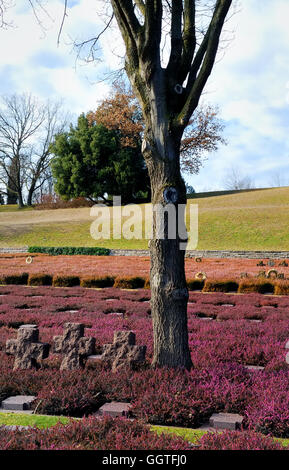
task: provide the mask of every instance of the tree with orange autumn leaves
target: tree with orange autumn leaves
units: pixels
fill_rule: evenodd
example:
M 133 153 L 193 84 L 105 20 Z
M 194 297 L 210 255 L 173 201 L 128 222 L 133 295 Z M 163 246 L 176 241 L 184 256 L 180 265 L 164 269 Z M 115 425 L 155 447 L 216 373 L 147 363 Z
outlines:
M 105 128 L 119 132 L 122 146 L 137 147 L 140 145 L 144 129 L 144 123 L 141 109 L 132 90 L 128 88 L 122 83 L 116 83 L 114 86 L 114 92 L 100 104 L 95 111 L 90 111 L 87 115 L 88 122 L 91 124 L 102 124 Z M 181 144 L 181 166 L 183 171 L 187 173 L 194 174 L 198 173 L 204 162 L 208 153 L 218 150 L 219 144 L 225 144 L 226 142 L 222 135 L 224 124 L 218 117 L 218 108 L 211 105 L 206 105 L 202 104 L 197 108 L 185 130 Z

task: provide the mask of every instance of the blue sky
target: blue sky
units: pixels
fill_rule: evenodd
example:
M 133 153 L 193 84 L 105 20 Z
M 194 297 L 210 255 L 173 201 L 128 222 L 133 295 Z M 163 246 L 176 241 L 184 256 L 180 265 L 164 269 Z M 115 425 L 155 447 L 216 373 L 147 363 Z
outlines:
M 186 176 L 186 180 L 199 191 L 222 189 L 232 168 L 239 171 L 240 175 L 249 176 L 257 187 L 273 186 L 278 179 L 282 185 L 289 185 L 289 51 L 289 31 L 288 26 L 289 0 L 241 0 L 239 11 L 226 27 L 233 33 L 233 38 L 215 67 L 203 97 L 205 101 L 220 106 L 220 115 L 226 124 L 225 135 L 228 145 L 220 147 L 217 153 L 211 154 L 198 175 Z M 98 33 L 103 26 L 97 14 L 101 2 L 89 0 L 70 1 L 71 8 L 68 13 L 60 45 L 56 45 L 63 7 L 63 0 L 49 0 L 46 4 L 50 18 L 43 12 L 38 12 L 46 28 L 45 34 L 32 16 L 27 0 L 22 0 L 9 12 L 15 27 L 0 31 L 0 94 L 30 92 L 42 98 L 63 99 L 66 107 L 76 116 L 96 107 L 109 91 L 109 84 L 101 81 L 105 69 L 120 67 L 121 41 L 116 30 L 111 31 L 102 41 L 102 56 L 106 62 L 87 65 L 77 61 L 71 45 L 72 39 L 81 40 Z

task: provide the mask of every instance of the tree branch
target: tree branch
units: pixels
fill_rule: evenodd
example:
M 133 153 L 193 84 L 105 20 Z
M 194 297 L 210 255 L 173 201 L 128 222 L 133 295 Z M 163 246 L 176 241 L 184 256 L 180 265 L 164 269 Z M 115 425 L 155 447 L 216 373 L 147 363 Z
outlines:
M 208 79 L 212 71 L 215 61 L 219 44 L 220 37 L 224 23 L 233 0 L 218 0 L 214 11 L 210 25 L 192 65 L 192 66 L 187 86 L 187 98 L 183 109 L 177 119 L 180 125 L 187 125 L 192 114 L 198 105 L 201 94 Z M 199 63 L 201 67 L 195 81 L 194 79 L 196 68 Z
M 169 60 L 167 68 L 167 74 L 171 77 L 178 75 L 178 69 L 180 66 L 182 54 L 183 45 L 182 34 L 182 24 L 183 4 L 182 0 L 178 2 L 172 1 L 171 24 L 171 51 Z
M 186 78 L 190 70 L 192 60 L 194 56 L 196 45 L 196 36 L 195 19 L 196 9 L 195 4 L 195 0 L 184 0 L 184 12 L 183 41 L 183 50 L 180 69 L 179 70 L 179 81 L 181 85 Z

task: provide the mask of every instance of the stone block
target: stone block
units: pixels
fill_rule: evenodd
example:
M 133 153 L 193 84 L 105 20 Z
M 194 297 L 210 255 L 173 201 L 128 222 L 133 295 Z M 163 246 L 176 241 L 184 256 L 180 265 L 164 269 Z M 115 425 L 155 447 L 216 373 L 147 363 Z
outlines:
M 263 371 L 264 369 L 264 367 L 262 366 L 248 365 L 243 366 L 248 370 L 251 371 Z
M 240 429 L 243 421 L 243 417 L 242 416 L 238 414 L 224 413 L 216 413 L 211 416 L 209 423 L 214 429 L 236 430 Z
M 2 409 L 9 410 L 28 410 L 30 409 L 32 404 L 36 399 L 36 397 L 34 396 L 16 395 L 18 396 L 13 396 L 3 400 L 1 405 Z
M 101 407 L 99 409 L 97 413 L 95 413 L 99 416 L 123 417 L 128 417 L 131 406 L 129 403 L 117 402 L 109 402 L 111 403 L 106 403 Z

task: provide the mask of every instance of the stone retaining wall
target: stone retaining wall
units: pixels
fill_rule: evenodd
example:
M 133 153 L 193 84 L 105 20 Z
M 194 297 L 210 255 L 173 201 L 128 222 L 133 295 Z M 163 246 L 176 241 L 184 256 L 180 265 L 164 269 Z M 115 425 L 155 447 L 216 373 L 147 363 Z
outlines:
M 0 254 L 3 253 L 12 253 L 10 254 L 17 253 L 27 253 L 28 251 L 28 247 L 8 248 L 1 248 L 0 246 Z
M 195 251 L 189 250 L 186 253 L 186 257 L 191 258 L 199 257 L 206 258 L 235 258 L 248 259 L 289 259 L 289 251 L 240 251 L 218 250 L 193 250 Z M 111 250 L 110 256 L 134 256 L 149 257 L 149 250 Z M 28 247 L 22 247 L 20 248 L 0 248 L 0 253 L 28 253 Z

